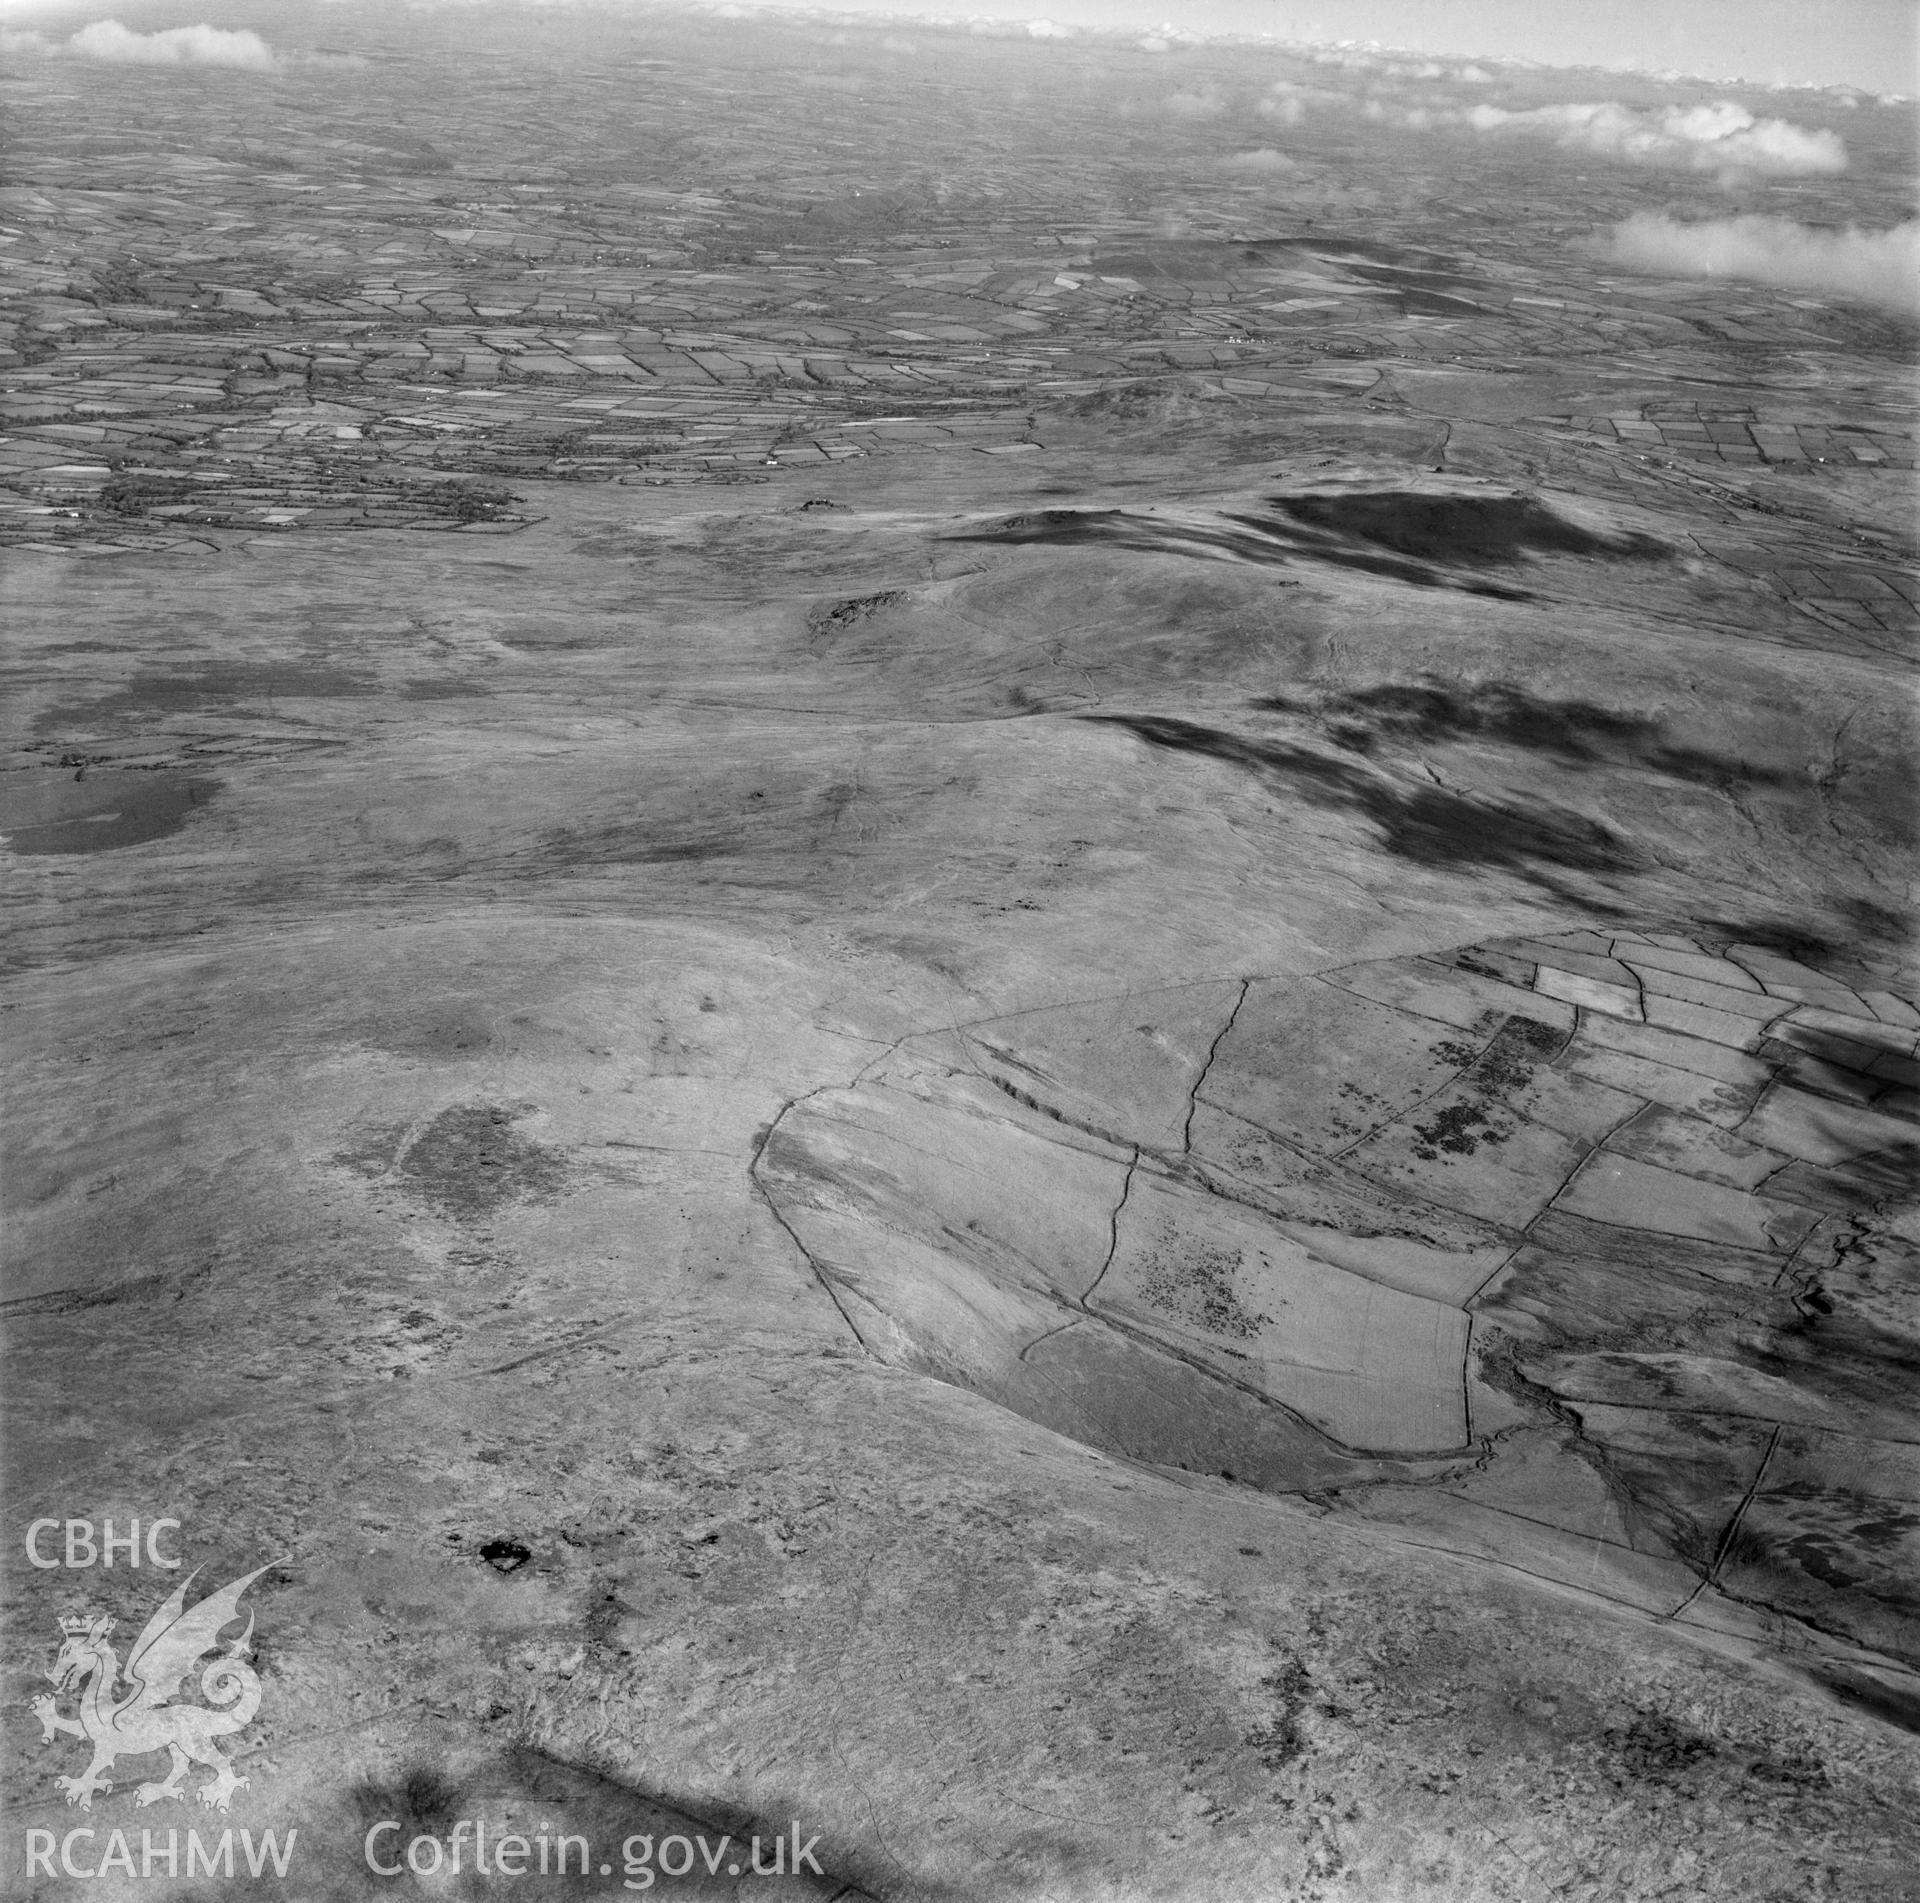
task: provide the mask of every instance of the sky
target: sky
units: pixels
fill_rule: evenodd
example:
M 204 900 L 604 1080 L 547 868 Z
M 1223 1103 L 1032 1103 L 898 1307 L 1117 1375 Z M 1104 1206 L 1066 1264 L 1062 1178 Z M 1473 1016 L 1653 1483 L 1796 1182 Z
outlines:
M 895 1 L 885 10 L 1046 16 L 1060 23 L 1081 25 L 1166 24 L 1206 32 L 1268 33 L 1286 39 L 1371 41 L 1428 53 L 1527 59 L 1553 65 L 1601 65 L 1773 83 L 1838 84 L 1909 95 L 1920 89 L 1920 5 L 1914 0 L 1013 0 L 980 0 L 916 7 Z M 863 0 L 841 0 L 864 11 Z
M 957 18 L 1046 19 L 1060 25 L 1096 28 L 1171 27 L 1213 34 L 1264 34 L 1296 42 L 1361 41 L 1439 55 L 1525 59 L 1555 66 L 1601 66 L 1775 84 L 1840 85 L 1905 96 L 1920 92 L 1920 0 L 825 0 L 836 11 Z M 0 21 L 69 26 L 115 16 L 141 28 L 233 24 L 219 0 L 18 0 L 0 0 Z M 307 0 L 317 14 L 323 0 Z

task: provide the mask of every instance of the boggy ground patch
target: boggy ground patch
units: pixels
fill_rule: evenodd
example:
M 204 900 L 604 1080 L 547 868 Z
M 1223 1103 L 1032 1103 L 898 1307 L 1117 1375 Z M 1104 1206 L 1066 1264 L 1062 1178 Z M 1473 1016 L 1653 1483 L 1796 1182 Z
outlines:
M 0 836 L 13 852 L 26 855 L 78 854 L 141 844 L 179 831 L 194 810 L 210 801 L 223 782 L 211 776 L 165 771 L 119 771 L 84 775 L 19 773 L 0 779 Z
M 277 699 L 354 699 L 375 696 L 380 690 L 376 680 L 334 668 L 272 663 L 233 663 L 191 671 L 137 673 L 103 697 L 51 707 L 35 719 L 34 731 L 42 735 L 148 714 L 177 715 L 270 704 Z
M 334 1161 L 365 1176 L 396 1183 L 443 1215 L 459 1220 L 484 1216 L 511 1202 L 550 1202 L 565 1189 L 569 1175 L 563 1156 L 519 1134 L 513 1125 L 537 1106 L 521 1103 L 509 1105 L 472 1104 L 449 1107 L 423 1125 L 397 1126 L 376 1133 L 357 1149 L 336 1155 Z

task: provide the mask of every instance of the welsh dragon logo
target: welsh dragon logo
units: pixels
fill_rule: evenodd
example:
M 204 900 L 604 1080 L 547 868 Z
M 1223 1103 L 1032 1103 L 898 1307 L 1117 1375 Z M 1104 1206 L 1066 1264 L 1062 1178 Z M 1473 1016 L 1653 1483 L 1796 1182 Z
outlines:
M 254 1619 L 249 1611 L 245 1631 L 221 1647 L 218 1635 L 239 1618 L 238 1599 L 267 1568 L 259 1568 L 186 1608 L 185 1593 L 198 1572 L 187 1575 L 153 1614 L 133 1645 L 123 1669 L 110 1640 L 113 1618 L 62 1617 L 63 1642 L 48 1677 L 55 1695 L 38 1695 L 30 1706 L 43 1727 L 43 1744 L 64 1733 L 90 1741 L 93 1757 L 82 1774 L 56 1778 L 69 1803 L 91 1810 L 93 1796 L 113 1789 L 103 1774 L 118 1758 L 168 1751 L 172 1764 L 165 1778 L 141 1784 L 134 1795 L 139 1806 L 186 1796 L 181 1784 L 194 1762 L 216 1771 L 213 1779 L 197 1788 L 200 1803 L 225 1812 L 235 1790 L 249 1785 L 216 1747 L 215 1739 L 243 1730 L 259 1709 L 261 1681 L 248 1663 Z M 200 1676 L 199 1691 L 212 1707 L 171 1702 L 197 1660 L 217 1649 L 219 1653 Z M 60 1716 L 58 1699 L 78 1688 L 78 1716 Z

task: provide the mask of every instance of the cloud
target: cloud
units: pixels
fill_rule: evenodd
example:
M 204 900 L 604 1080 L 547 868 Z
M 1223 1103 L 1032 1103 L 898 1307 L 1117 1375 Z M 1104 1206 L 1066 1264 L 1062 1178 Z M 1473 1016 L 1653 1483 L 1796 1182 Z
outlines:
M 1258 110 L 1262 115 L 1288 126 L 1299 124 L 1309 107 L 1350 106 L 1352 102 L 1348 95 L 1330 89 L 1306 85 L 1282 79 L 1274 82 L 1259 103 Z
M 1733 99 L 1637 108 L 1612 100 L 1511 107 L 1469 100 L 1431 85 L 1432 80 L 1477 89 L 1500 82 L 1488 65 L 1407 61 L 1364 48 L 1336 47 L 1307 56 L 1334 84 L 1319 85 L 1281 78 L 1270 85 L 1257 108 L 1262 115 L 1288 127 L 1322 111 L 1357 112 L 1367 120 L 1409 131 L 1469 133 L 1493 139 L 1540 139 L 1574 152 L 1642 166 L 1713 173 L 1725 181 L 1745 177 L 1837 174 L 1848 169 L 1847 148 L 1838 133 L 1776 117 L 1761 117 Z
M 1187 88 L 1174 92 L 1164 102 L 1165 110 L 1176 116 L 1191 117 L 1215 117 L 1226 110 L 1226 101 L 1216 88 L 1204 84 L 1196 88 Z
M 1795 175 L 1839 173 L 1848 167 L 1845 146 L 1836 134 L 1776 118 L 1761 119 L 1734 101 L 1720 100 L 1709 104 L 1638 111 L 1615 102 L 1552 105 L 1516 112 L 1479 104 L 1462 116 L 1465 124 L 1477 133 L 1544 136 L 1561 146 L 1638 163 L 1714 172 Z
M 277 62 L 270 46 L 251 30 L 224 30 L 205 23 L 144 34 L 128 28 L 115 19 L 105 19 L 78 30 L 60 50 L 74 56 L 111 63 L 177 66 L 182 65 L 217 66 L 259 71 L 272 70 Z
M 1262 147 L 1233 154 L 1222 160 L 1222 165 L 1231 170 L 1259 173 L 1295 172 L 1299 169 L 1297 162 L 1272 147 Z
M 1638 110 L 1616 101 L 1563 103 L 1516 110 L 1485 103 L 1464 107 L 1438 94 L 1421 97 L 1374 92 L 1357 103 L 1366 119 L 1414 131 L 1465 131 L 1491 138 L 1541 138 L 1568 150 L 1643 166 L 1714 173 L 1724 180 L 1756 175 L 1785 176 L 1836 174 L 1848 169 L 1847 149 L 1837 133 L 1776 118 L 1761 118 L 1733 100 Z M 1308 88 L 1277 86 L 1260 109 L 1287 124 L 1297 123 L 1307 104 L 1354 102 Z
M 1628 218 L 1613 231 L 1602 255 L 1633 271 L 1670 277 L 1746 279 L 1800 291 L 1853 298 L 1920 317 L 1920 219 L 1881 231 L 1813 227 L 1778 217 L 1751 215 L 1689 223 L 1644 212 Z

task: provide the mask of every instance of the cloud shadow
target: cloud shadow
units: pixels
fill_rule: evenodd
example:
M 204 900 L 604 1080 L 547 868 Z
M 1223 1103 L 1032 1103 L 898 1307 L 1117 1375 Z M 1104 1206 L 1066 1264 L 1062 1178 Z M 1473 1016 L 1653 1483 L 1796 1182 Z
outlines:
M 1294 792 L 1317 806 L 1361 813 L 1377 827 L 1390 853 L 1428 867 L 1475 866 L 1531 873 L 1541 866 L 1609 875 L 1633 870 L 1640 862 L 1628 844 L 1596 820 L 1534 799 L 1525 803 L 1476 797 L 1335 758 L 1289 743 L 1254 739 L 1179 718 L 1147 715 L 1083 715 L 1090 722 L 1123 727 L 1153 747 L 1203 756 L 1287 781 Z
M 1509 681 L 1453 682 L 1429 675 L 1416 682 L 1390 682 L 1313 697 L 1267 696 L 1253 703 L 1258 709 L 1311 719 L 1334 744 L 1350 752 L 1370 754 L 1382 743 L 1443 743 L 1477 739 L 1523 749 L 1578 767 L 1624 764 L 1689 782 L 1716 784 L 1735 778 L 1745 783 L 1778 784 L 1789 776 L 1771 769 L 1758 769 L 1702 749 L 1667 745 L 1660 719 L 1575 698 L 1540 697 Z
M 1111 510 L 1050 509 L 1013 516 L 994 526 L 949 538 L 968 542 L 1114 545 L 1139 550 L 1276 566 L 1311 559 L 1423 587 L 1444 587 L 1515 602 L 1533 598 L 1526 589 L 1485 578 L 1482 570 L 1516 566 L 1531 554 L 1638 560 L 1662 558 L 1669 552 L 1650 536 L 1603 536 L 1571 523 L 1531 497 L 1511 495 L 1447 495 L 1397 489 L 1271 498 L 1271 514 L 1225 513 L 1211 522 Z

